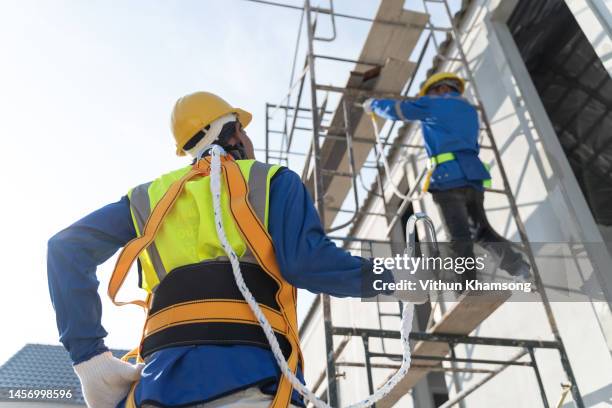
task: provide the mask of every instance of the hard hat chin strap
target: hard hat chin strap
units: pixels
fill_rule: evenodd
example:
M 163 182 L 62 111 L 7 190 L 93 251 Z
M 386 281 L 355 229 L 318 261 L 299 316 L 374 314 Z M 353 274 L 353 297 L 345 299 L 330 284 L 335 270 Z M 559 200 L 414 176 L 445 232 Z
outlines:
M 193 159 L 194 157 L 194 162 L 196 162 L 207 156 L 211 156 L 212 154 L 213 147 L 217 147 L 219 150 L 219 154 L 223 156 L 229 154 L 236 160 L 242 160 L 247 158 L 246 150 L 243 144 L 241 143 L 237 145 L 223 145 L 217 141 L 216 141 L 211 144 L 206 145 L 200 148 L 196 153 L 192 154 Z M 188 152 L 191 154 L 191 151 Z
M 213 144 L 217 145 L 224 149 L 224 151 L 231 155 L 235 160 L 242 160 L 247 158 L 245 146 L 241 143 L 240 143 L 236 145 L 224 145 L 219 142 L 215 141 Z
M 227 154 L 226 150 L 221 146 L 216 144 L 209 144 L 205 146 L 199 149 L 199 150 L 193 157 L 196 162 L 200 160 L 204 157 L 212 155 L 213 146 L 214 148 L 215 146 L 218 150 L 217 151 L 220 156 L 223 156 Z
M 216 129 L 220 121 L 215 121 L 208 131 L 209 133 L 202 133 L 201 138 L 192 148 L 186 151 L 197 161 L 203 157 L 210 155 L 210 150 L 213 145 L 220 146 L 225 154 L 229 154 L 236 160 L 242 160 L 247 158 L 246 149 L 242 142 L 235 144 L 230 144 L 229 142 L 236 133 L 236 129 L 238 124 L 235 115 L 229 115 L 222 119 L 223 125 L 220 129 Z M 214 140 L 206 136 L 211 132 L 215 132 Z M 235 120 L 227 121 L 227 118 L 232 118 Z

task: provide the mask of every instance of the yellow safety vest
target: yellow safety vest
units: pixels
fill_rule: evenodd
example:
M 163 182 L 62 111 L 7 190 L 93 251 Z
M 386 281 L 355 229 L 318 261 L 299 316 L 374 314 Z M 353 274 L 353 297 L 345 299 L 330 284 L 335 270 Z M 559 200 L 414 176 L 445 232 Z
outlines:
M 164 175 L 150 183 L 140 185 L 129 191 L 130 207 L 137 237 L 126 245 L 119 257 L 109 284 L 109 295 L 115 304 L 135 303 L 147 308 L 147 317 L 140 346 L 136 354 L 140 359 L 166 347 L 195 344 L 248 344 L 269 348 L 269 344 L 258 322 L 236 286 L 230 264 L 217 236 L 214 220 L 213 200 L 210 190 L 210 165 L 208 157 L 192 165 Z M 272 326 L 291 369 L 296 372 L 299 361 L 303 367 L 297 327 L 297 290 L 283 279 L 275 257 L 273 245 L 267 230 L 270 180 L 280 167 L 251 160 L 235 160 L 223 156 L 221 205 L 223 226 L 231 246 L 240 259 L 242 273 L 246 283 Z M 140 286 L 149 293 L 147 301 L 117 302 L 115 298 L 132 264 L 137 257 L 141 265 Z M 272 407 L 285 408 L 290 404 L 292 388 L 288 380 L 282 376 Z M 128 400 L 133 404 L 133 394 Z

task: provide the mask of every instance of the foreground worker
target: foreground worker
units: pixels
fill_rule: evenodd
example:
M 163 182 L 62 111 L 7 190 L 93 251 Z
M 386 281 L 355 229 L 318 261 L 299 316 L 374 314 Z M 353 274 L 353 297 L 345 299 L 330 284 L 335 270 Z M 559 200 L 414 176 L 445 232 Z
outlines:
M 479 123 L 477 111 L 462 95 L 465 87 L 465 81 L 455 74 L 442 72 L 434 75 L 427 79 L 421 89 L 418 98 L 414 100 L 368 99 L 363 104 L 364 110 L 389 120 L 399 121 L 421 121 L 425 146 L 429 158 L 431 169 L 426 179 L 424 189 L 430 192 L 439 209 L 451 241 L 451 249 L 454 255 L 460 257 L 474 257 L 473 244 L 474 240 L 493 253 L 500 259 L 500 266 L 511 275 L 524 279 L 529 278 L 530 265 L 524 261 L 521 255 L 513 250 L 510 242 L 501 236 L 492 228 L 487 219 L 484 207 L 484 188 L 490 185 L 490 175 L 488 170 L 479 158 Z M 477 279 L 476 273 L 473 269 L 465 272 L 461 277 L 462 281 Z
M 231 106 L 218 96 L 203 91 L 178 99 L 172 115 L 172 125 L 178 155 L 191 155 L 195 164 L 164 175 L 149 183 L 139 185 L 118 201 L 100 208 L 51 238 L 48 245 L 48 273 L 50 292 L 56 312 L 61 341 L 70 353 L 88 405 L 95 408 L 111 408 L 118 406 L 191 407 L 271 407 L 304 406 L 301 398 L 281 376 L 268 342 L 235 283 L 231 266 L 216 233 L 207 155 L 211 144 L 217 144 L 231 155 L 221 158 L 225 180 L 221 196 L 223 225 L 230 243 L 239 258 L 244 279 L 274 328 L 283 352 L 301 380 L 303 367 L 297 334 L 296 287 L 337 296 L 371 296 L 367 280 L 382 277 L 373 274 L 371 261 L 356 257 L 337 247 L 326 236 L 309 195 L 297 174 L 285 168 L 255 161 L 252 143 L 243 129 L 251 122 L 251 114 Z M 146 365 L 134 366 L 113 357 L 103 342 L 106 332 L 101 325 L 101 303 L 97 291 L 96 268 L 124 246 L 108 291 L 116 296 L 117 269 L 132 262 L 122 263 L 129 249 L 147 237 L 161 207 L 175 191 L 174 186 L 193 171 L 203 172 L 184 183 L 156 233 L 154 241 L 139 257 L 139 286 L 151 294 L 147 323 L 140 351 Z M 386 270 L 384 278 L 391 282 L 392 278 Z

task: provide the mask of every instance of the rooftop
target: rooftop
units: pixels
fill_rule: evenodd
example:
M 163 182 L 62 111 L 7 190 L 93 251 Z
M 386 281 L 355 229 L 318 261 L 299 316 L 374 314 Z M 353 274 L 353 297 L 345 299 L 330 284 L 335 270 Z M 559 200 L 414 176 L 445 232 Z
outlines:
M 9 390 L 23 389 L 30 390 L 70 390 L 73 395 L 70 400 L 61 400 L 62 403 L 80 405 L 84 405 L 84 400 L 82 395 L 79 381 L 72 367 L 72 362 L 66 350 L 61 345 L 27 344 L 5 363 L 0 368 L 0 401 L 9 400 Z M 116 357 L 120 357 L 128 351 L 122 350 L 111 350 Z M 59 403 L 59 400 L 51 400 L 39 399 L 39 402 Z

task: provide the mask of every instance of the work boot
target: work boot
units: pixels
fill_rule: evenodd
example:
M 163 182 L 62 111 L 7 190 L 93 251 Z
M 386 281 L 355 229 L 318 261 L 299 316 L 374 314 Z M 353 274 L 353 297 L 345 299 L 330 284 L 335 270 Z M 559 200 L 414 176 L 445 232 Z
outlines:
M 525 261 L 522 258 L 515 262 L 509 267 L 506 270 L 510 275 L 514 277 L 516 281 L 528 281 L 531 276 L 531 266 Z
M 531 268 L 528 263 L 521 259 L 520 264 L 512 271 L 516 272 L 510 275 L 514 277 L 513 278 L 514 282 L 521 283 L 527 283 L 527 282 L 531 283 L 531 290 L 533 293 L 538 292 L 538 287 L 532 274 L 531 273 Z
M 462 283 L 462 288 L 457 290 L 456 291 L 458 295 L 459 295 L 465 292 L 466 284 L 466 282 L 470 281 L 477 280 L 477 274 L 475 269 L 471 269 L 466 271 L 462 274 L 457 274 L 456 277 L 456 281 Z

